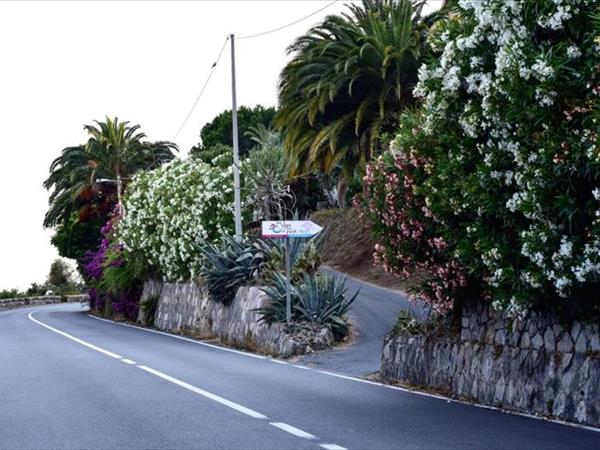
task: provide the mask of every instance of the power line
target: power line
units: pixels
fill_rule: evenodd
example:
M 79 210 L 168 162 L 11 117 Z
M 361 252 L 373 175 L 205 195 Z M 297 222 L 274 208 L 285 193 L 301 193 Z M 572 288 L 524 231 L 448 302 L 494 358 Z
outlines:
M 192 114 L 204 93 L 206 89 L 218 63 L 219 62 L 230 36 L 227 36 L 216 60 L 211 67 L 206 80 L 201 90 L 184 120 L 172 139 L 172 141 L 175 141 L 189 120 Z M 285 25 L 266 31 L 254 34 L 236 37 L 236 39 L 249 39 L 264 36 L 279 31 L 296 24 L 313 16 L 335 4 L 339 0 L 334 0 L 313 12 Z
M 172 139 L 172 141 L 175 141 L 187 123 L 191 116 L 199 101 L 203 95 L 216 68 L 220 60 L 227 43 L 229 39 L 229 36 L 227 36 L 220 51 L 216 60 L 211 67 L 209 73 L 205 82 L 200 92 L 196 98 L 192 106 L 184 120 Z
M 305 16 L 287 24 L 274 29 L 254 34 L 241 36 L 235 38 L 239 40 L 242 39 L 247 39 L 259 37 L 279 31 L 296 24 L 306 19 L 311 17 L 328 8 L 339 0 L 333 0 L 333 1 L 324 6 L 317 10 Z

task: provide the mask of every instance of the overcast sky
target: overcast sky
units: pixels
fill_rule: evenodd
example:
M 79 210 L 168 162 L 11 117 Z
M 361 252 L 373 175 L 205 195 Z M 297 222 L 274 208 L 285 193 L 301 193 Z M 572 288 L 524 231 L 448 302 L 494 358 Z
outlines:
M 200 90 L 227 34 L 245 35 L 272 29 L 296 20 L 326 5 L 328 1 L 287 1 L 116 2 L 0 2 L 0 122 L 2 153 L 0 168 L 0 190 L 2 210 L 0 217 L 0 288 L 26 288 L 33 282 L 43 282 L 57 253 L 50 243 L 51 231 L 41 227 L 49 196 L 42 186 L 51 162 L 64 147 L 87 141 L 81 126 L 109 115 L 140 124 L 151 140 L 172 140 Z M 343 11 L 345 2 L 339 1 L 320 13 L 286 29 L 260 38 L 236 41 L 236 61 L 238 80 L 238 105 L 275 105 L 278 74 L 286 61 L 285 48 L 300 34 L 328 14 Z M 220 112 L 231 107 L 229 50 L 228 46 L 205 93 L 187 125 L 175 141 L 184 153 L 197 142 L 200 128 Z

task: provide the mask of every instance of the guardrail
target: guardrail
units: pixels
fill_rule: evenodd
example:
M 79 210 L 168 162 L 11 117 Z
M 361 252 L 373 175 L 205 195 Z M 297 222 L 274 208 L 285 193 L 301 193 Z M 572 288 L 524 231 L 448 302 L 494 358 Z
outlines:
M 87 294 L 82 294 L 80 295 L 72 295 L 62 296 L 52 295 L 32 297 L 23 297 L 7 299 L 0 299 L 0 311 L 5 310 L 31 306 L 37 306 L 51 304 L 83 302 L 87 302 L 89 298 Z

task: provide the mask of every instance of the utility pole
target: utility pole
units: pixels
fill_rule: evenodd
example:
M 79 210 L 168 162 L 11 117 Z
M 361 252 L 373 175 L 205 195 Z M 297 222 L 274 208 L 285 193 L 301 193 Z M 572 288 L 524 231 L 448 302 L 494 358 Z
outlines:
M 233 146 L 233 164 L 234 186 L 234 205 L 235 227 L 235 240 L 240 241 L 242 237 L 241 206 L 240 181 L 239 152 L 238 132 L 237 113 L 236 85 L 235 64 L 235 55 L 234 34 L 230 34 L 231 52 L 232 87 L 232 124 Z

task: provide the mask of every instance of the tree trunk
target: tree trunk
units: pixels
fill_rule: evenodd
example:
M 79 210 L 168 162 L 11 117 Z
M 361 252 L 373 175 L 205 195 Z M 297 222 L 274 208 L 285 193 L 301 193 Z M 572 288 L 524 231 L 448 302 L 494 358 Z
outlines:
M 337 194 L 338 198 L 337 199 L 338 207 L 342 208 L 346 208 L 346 197 L 348 189 L 348 181 L 345 175 L 341 174 L 338 180 L 337 187 Z

